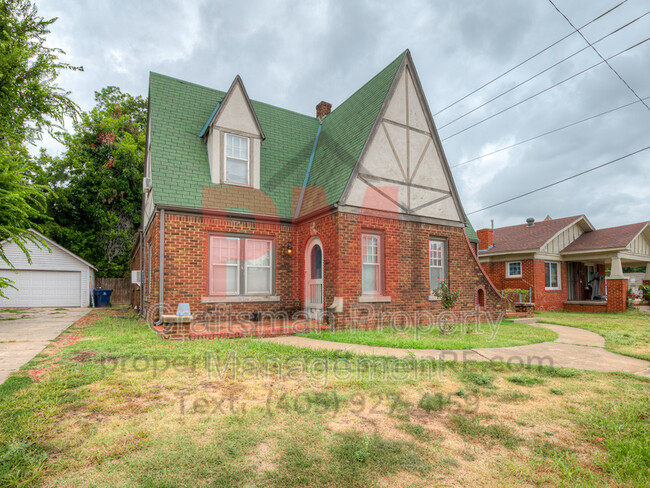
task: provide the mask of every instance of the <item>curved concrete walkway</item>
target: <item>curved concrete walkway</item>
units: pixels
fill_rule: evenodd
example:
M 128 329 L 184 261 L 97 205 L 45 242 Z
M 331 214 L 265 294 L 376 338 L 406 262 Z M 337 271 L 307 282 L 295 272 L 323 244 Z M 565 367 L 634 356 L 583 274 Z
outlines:
M 463 350 L 407 349 L 352 344 L 293 336 L 287 336 L 263 339 L 268 342 L 309 348 L 342 351 L 360 354 L 409 358 L 461 361 L 497 361 L 510 363 L 564 367 L 603 372 L 622 372 L 631 373 L 650 378 L 650 362 L 613 353 L 603 349 L 605 342 L 602 336 L 579 328 L 539 323 L 531 325 L 547 328 L 557 333 L 559 337 L 553 342 L 544 342 L 530 345 L 498 348 L 482 348 Z

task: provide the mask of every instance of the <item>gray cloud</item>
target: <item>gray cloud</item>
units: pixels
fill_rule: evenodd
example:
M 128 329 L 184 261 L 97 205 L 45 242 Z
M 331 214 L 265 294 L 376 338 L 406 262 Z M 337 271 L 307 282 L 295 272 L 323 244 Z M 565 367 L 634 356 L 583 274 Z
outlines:
M 104 1 L 36 2 L 43 16 L 58 17 L 48 42 L 67 51 L 66 61 L 84 67 L 84 72 L 64 72 L 59 82 L 85 110 L 93 106 L 93 91 L 115 84 L 126 91 L 147 96 L 148 71 L 155 71 L 216 88 L 227 89 L 236 74 L 241 74 L 252 98 L 310 114 L 321 98 L 338 105 L 406 48 L 410 48 L 433 113 L 572 30 L 548 2 L 492 1 L 310 1 L 292 2 L 284 0 L 247 2 L 193 1 L 126 2 Z M 650 141 L 650 112 L 638 104 L 453 170 L 466 211 L 472 211 L 554 181 L 648 145 Z M 539 193 L 471 216 L 476 228 L 487 226 L 492 218 L 500 226 L 523 222 L 526 217 L 564 216 L 584 213 L 599 227 L 650 219 L 650 200 L 647 189 L 650 153 L 644 153 Z M 635 98 L 606 66 L 601 66 L 443 143 L 450 164 L 455 163 L 631 101 Z M 576 34 L 514 72 L 435 118 L 438 127 L 586 45 Z M 587 51 L 439 132 L 443 138 L 599 61 L 595 53 Z M 649 96 L 650 42 L 610 61 L 642 97 Z M 630 1 L 583 31 L 592 42 L 645 12 L 644 2 Z M 607 57 L 647 37 L 650 15 L 596 45 Z M 614 1 L 562 1 L 558 5 L 578 27 L 614 5 Z M 55 153 L 59 146 L 45 138 L 43 145 Z

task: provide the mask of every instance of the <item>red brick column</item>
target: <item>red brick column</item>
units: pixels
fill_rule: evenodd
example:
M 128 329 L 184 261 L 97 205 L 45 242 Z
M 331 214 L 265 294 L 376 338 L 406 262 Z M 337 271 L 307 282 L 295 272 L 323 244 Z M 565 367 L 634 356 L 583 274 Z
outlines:
M 606 282 L 607 284 L 607 312 L 623 312 L 626 310 L 627 306 L 628 279 L 607 278 Z

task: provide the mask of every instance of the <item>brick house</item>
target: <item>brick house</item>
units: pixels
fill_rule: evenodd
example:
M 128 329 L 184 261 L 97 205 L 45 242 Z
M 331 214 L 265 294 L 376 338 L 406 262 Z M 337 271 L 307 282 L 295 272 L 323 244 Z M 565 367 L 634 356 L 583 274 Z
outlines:
M 479 244 L 479 259 L 488 275 L 499 290 L 512 289 L 529 290 L 536 309 L 577 311 L 614 312 L 625 310 L 629 279 L 623 275 L 623 266 L 646 266 L 645 281 L 650 282 L 650 225 L 646 222 L 596 230 L 584 215 L 555 219 L 548 217 L 543 221 L 537 223 L 531 218 L 524 224 L 492 229 L 487 228 L 478 230 Z
M 435 313 L 443 309 L 434 292 L 442 279 L 461 294 L 454 312 L 500 311 L 503 300 L 482 270 L 473 248 L 479 240 L 467 221 L 411 56 L 407 50 L 333 111 L 327 102 L 320 102 L 313 117 L 250 100 L 239 75 L 226 93 L 151 72 L 150 79 L 142 226 L 132 253 L 132 266 L 140 285 L 134 289 L 134 305 L 152 322 L 160 319 L 160 311 L 175 313 L 178 303 L 188 303 L 195 318 L 225 311 L 229 314 L 263 312 L 298 313 L 345 325 L 361 316 L 375 318 L 393 313 Z

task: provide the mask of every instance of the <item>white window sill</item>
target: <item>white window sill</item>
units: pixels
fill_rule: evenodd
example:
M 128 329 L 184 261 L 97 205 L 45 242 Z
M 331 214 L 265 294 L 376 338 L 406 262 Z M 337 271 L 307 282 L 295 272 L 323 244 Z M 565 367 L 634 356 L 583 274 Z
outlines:
M 558 291 L 562 289 L 559 287 L 545 287 L 545 290 L 548 291 Z
M 359 304 L 360 303 L 384 303 L 391 302 L 391 297 L 387 296 L 375 295 L 361 295 L 358 299 Z
M 263 295 L 261 296 L 235 296 L 213 297 L 203 297 L 201 301 L 204 303 L 234 303 L 257 302 L 279 302 L 281 297 L 277 296 Z
M 442 298 L 435 295 L 431 294 L 433 295 L 429 295 L 428 298 L 429 301 L 440 301 L 441 299 Z
M 514 278 L 522 278 L 522 275 L 507 275 L 506 277 L 507 279 Z

